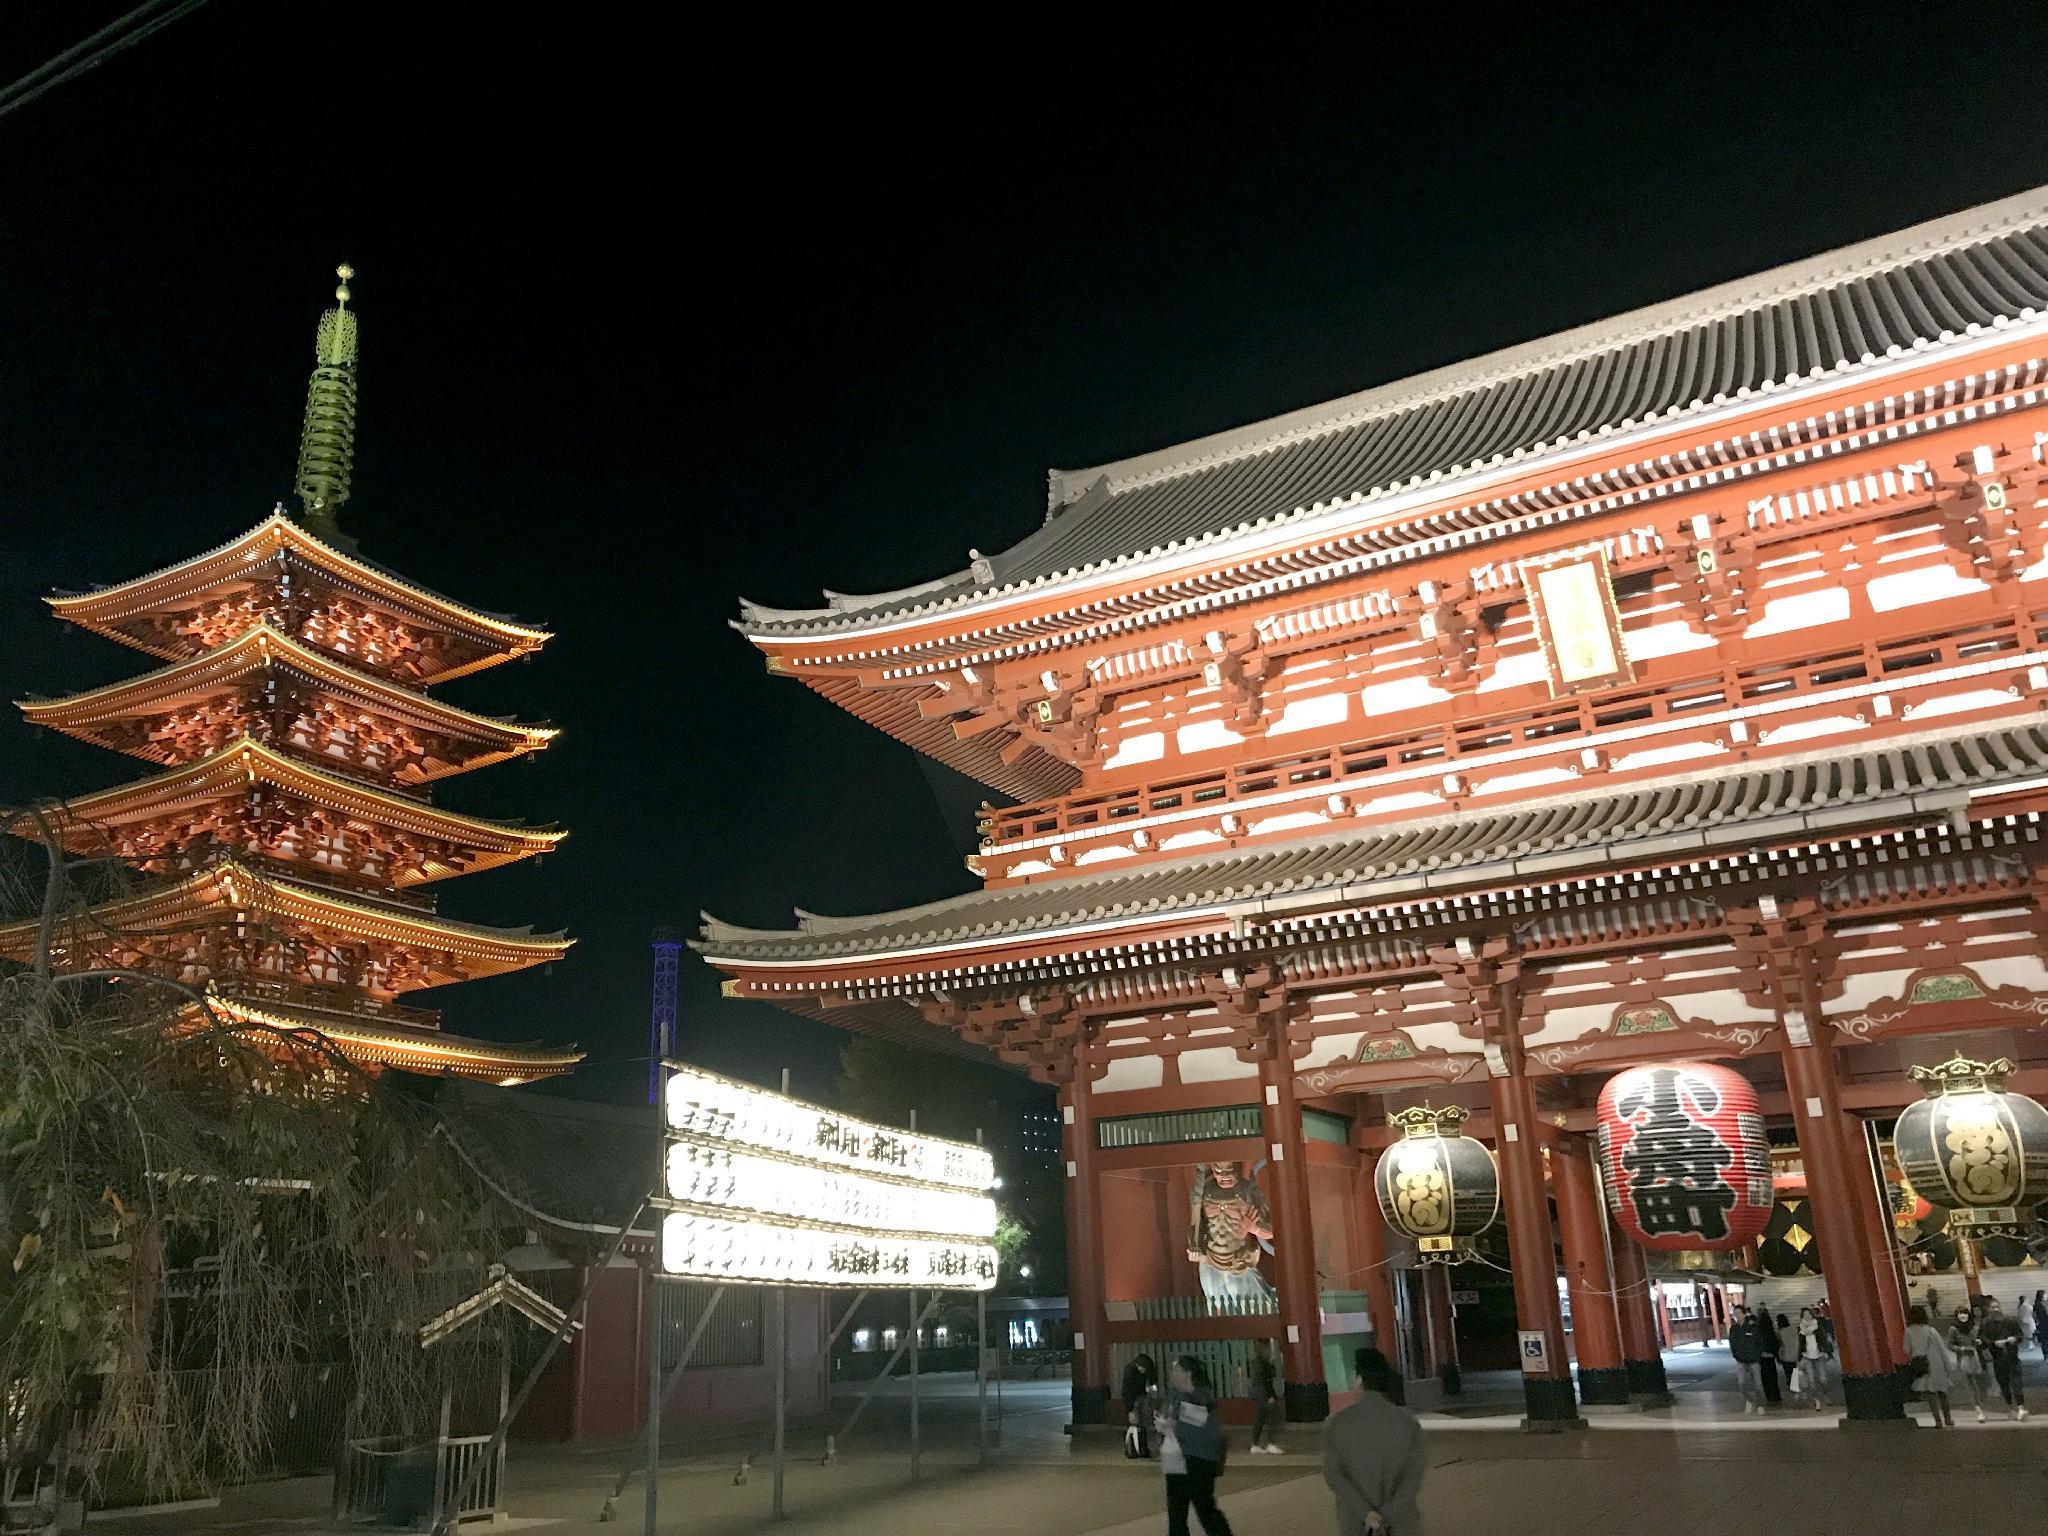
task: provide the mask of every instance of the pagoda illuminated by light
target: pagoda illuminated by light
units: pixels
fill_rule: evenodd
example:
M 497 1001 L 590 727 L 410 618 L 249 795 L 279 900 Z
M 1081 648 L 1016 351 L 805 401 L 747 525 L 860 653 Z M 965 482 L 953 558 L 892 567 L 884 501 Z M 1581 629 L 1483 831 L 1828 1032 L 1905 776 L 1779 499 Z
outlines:
M 351 494 L 358 333 L 343 265 L 336 306 L 321 316 L 296 480 L 297 519 L 280 507 L 256 527 L 214 550 L 134 580 L 49 600 L 58 617 L 158 658 L 165 664 L 129 681 L 20 706 L 29 721 L 158 765 L 160 773 L 43 809 L 49 832 L 73 855 L 118 857 L 146 877 L 135 891 L 62 918 L 51 954 L 59 970 L 109 966 L 151 971 L 207 990 L 221 1018 L 258 1027 L 317 1030 L 353 1062 L 520 1084 L 572 1070 L 583 1054 L 573 1049 L 501 1044 L 443 1034 L 437 1013 L 401 1001 L 412 992 L 552 962 L 571 946 L 566 936 L 456 922 L 436 913 L 434 882 L 547 852 L 566 834 L 440 810 L 428 800 L 431 781 L 547 747 L 556 731 L 465 711 L 428 696 L 427 687 L 539 650 L 549 634 L 445 599 L 360 558 L 334 519 Z M 25 962 L 35 954 L 37 923 L 0 925 L 0 958 Z

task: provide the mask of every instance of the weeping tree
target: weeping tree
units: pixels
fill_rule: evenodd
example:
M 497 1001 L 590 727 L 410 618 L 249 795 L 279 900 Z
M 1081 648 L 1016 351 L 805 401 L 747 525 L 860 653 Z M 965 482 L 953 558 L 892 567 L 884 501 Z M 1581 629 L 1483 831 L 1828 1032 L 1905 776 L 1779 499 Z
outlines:
M 0 860 L 0 908 L 39 920 L 35 956 L 0 978 L 0 1471 L 40 1467 L 71 1489 L 103 1484 L 112 1471 L 149 1489 L 170 1490 L 234 1481 L 260 1466 L 279 1408 L 308 1361 L 335 1361 L 347 1373 L 348 1433 L 405 1433 L 430 1420 L 432 1386 L 416 1328 L 476 1282 L 491 1251 L 482 1204 L 451 1148 L 404 1093 L 360 1073 L 317 1033 L 230 1027 L 194 988 L 125 968 L 63 971 L 52 955 L 79 955 L 94 935 L 93 905 L 124 877 L 111 862 L 67 857 L 34 810 L 6 816 L 7 845 L 25 855 Z

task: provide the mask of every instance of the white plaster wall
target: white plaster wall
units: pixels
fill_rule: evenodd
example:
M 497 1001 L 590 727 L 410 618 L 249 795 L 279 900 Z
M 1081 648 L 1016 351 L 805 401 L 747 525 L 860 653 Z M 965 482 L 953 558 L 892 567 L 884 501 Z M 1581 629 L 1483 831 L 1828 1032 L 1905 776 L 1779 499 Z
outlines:
M 1177 1060 L 1183 1083 L 1192 1083 L 1255 1079 L 1259 1073 L 1256 1064 L 1239 1061 L 1233 1048 L 1226 1047 L 1183 1052 Z
M 1157 1056 L 1123 1058 L 1112 1061 L 1095 1086 L 1096 1092 L 1108 1092 L 1160 1088 L 1164 1081 L 1163 1060 Z

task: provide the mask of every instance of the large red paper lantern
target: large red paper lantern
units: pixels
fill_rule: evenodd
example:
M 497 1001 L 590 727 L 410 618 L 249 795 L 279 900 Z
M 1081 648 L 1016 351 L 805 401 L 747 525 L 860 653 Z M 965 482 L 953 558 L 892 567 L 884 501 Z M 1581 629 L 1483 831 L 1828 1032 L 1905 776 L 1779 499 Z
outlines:
M 1617 1223 L 1636 1243 L 1654 1250 L 1736 1250 L 1758 1238 L 1772 1217 L 1773 1197 L 1769 1147 L 1754 1088 L 1739 1073 L 1710 1063 L 1682 1062 L 1632 1068 L 1609 1080 L 1599 1095 L 1600 1140 L 1608 1206 Z

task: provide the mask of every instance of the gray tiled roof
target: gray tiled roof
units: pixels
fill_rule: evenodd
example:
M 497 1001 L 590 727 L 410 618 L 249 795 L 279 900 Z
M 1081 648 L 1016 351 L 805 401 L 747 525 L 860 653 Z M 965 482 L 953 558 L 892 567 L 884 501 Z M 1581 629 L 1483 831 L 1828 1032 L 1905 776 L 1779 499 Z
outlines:
M 1271 913 L 1338 903 L 1395 902 L 1490 883 L 1526 883 L 1594 867 L 1691 858 L 1805 836 L 1832 837 L 1858 825 L 1952 813 L 1976 790 L 2042 775 L 2048 768 L 2048 718 L 1902 737 L 1864 751 L 1818 752 L 1712 774 L 1668 778 L 1525 803 L 1491 812 L 1469 812 L 997 889 L 888 913 L 840 919 L 801 914 L 796 931 L 748 930 L 707 916 L 695 948 L 715 961 L 858 958 L 884 951 L 932 949 L 974 940 L 1022 938 L 1108 920 L 1139 922 L 1214 906 Z
M 659 1162 L 659 1120 L 652 1106 L 588 1103 L 537 1093 L 530 1088 L 505 1088 L 446 1077 L 394 1072 L 393 1081 L 426 1107 L 471 1167 L 500 1194 L 533 1215 L 570 1228 L 616 1229 L 635 1211 L 652 1184 Z M 644 1214 L 634 1227 L 653 1231 L 653 1217 Z
M 1108 567 L 1176 545 L 1183 547 L 1487 468 L 1580 440 L 1858 368 L 2048 312 L 2048 189 L 2037 190 L 1720 287 L 1258 424 L 1126 460 L 1052 476 L 1052 508 L 1043 527 L 1011 549 L 938 581 L 864 598 L 830 594 L 825 609 L 779 610 L 744 603 L 743 628 L 762 634 L 823 634 L 882 617 L 936 612 L 963 602 Z

